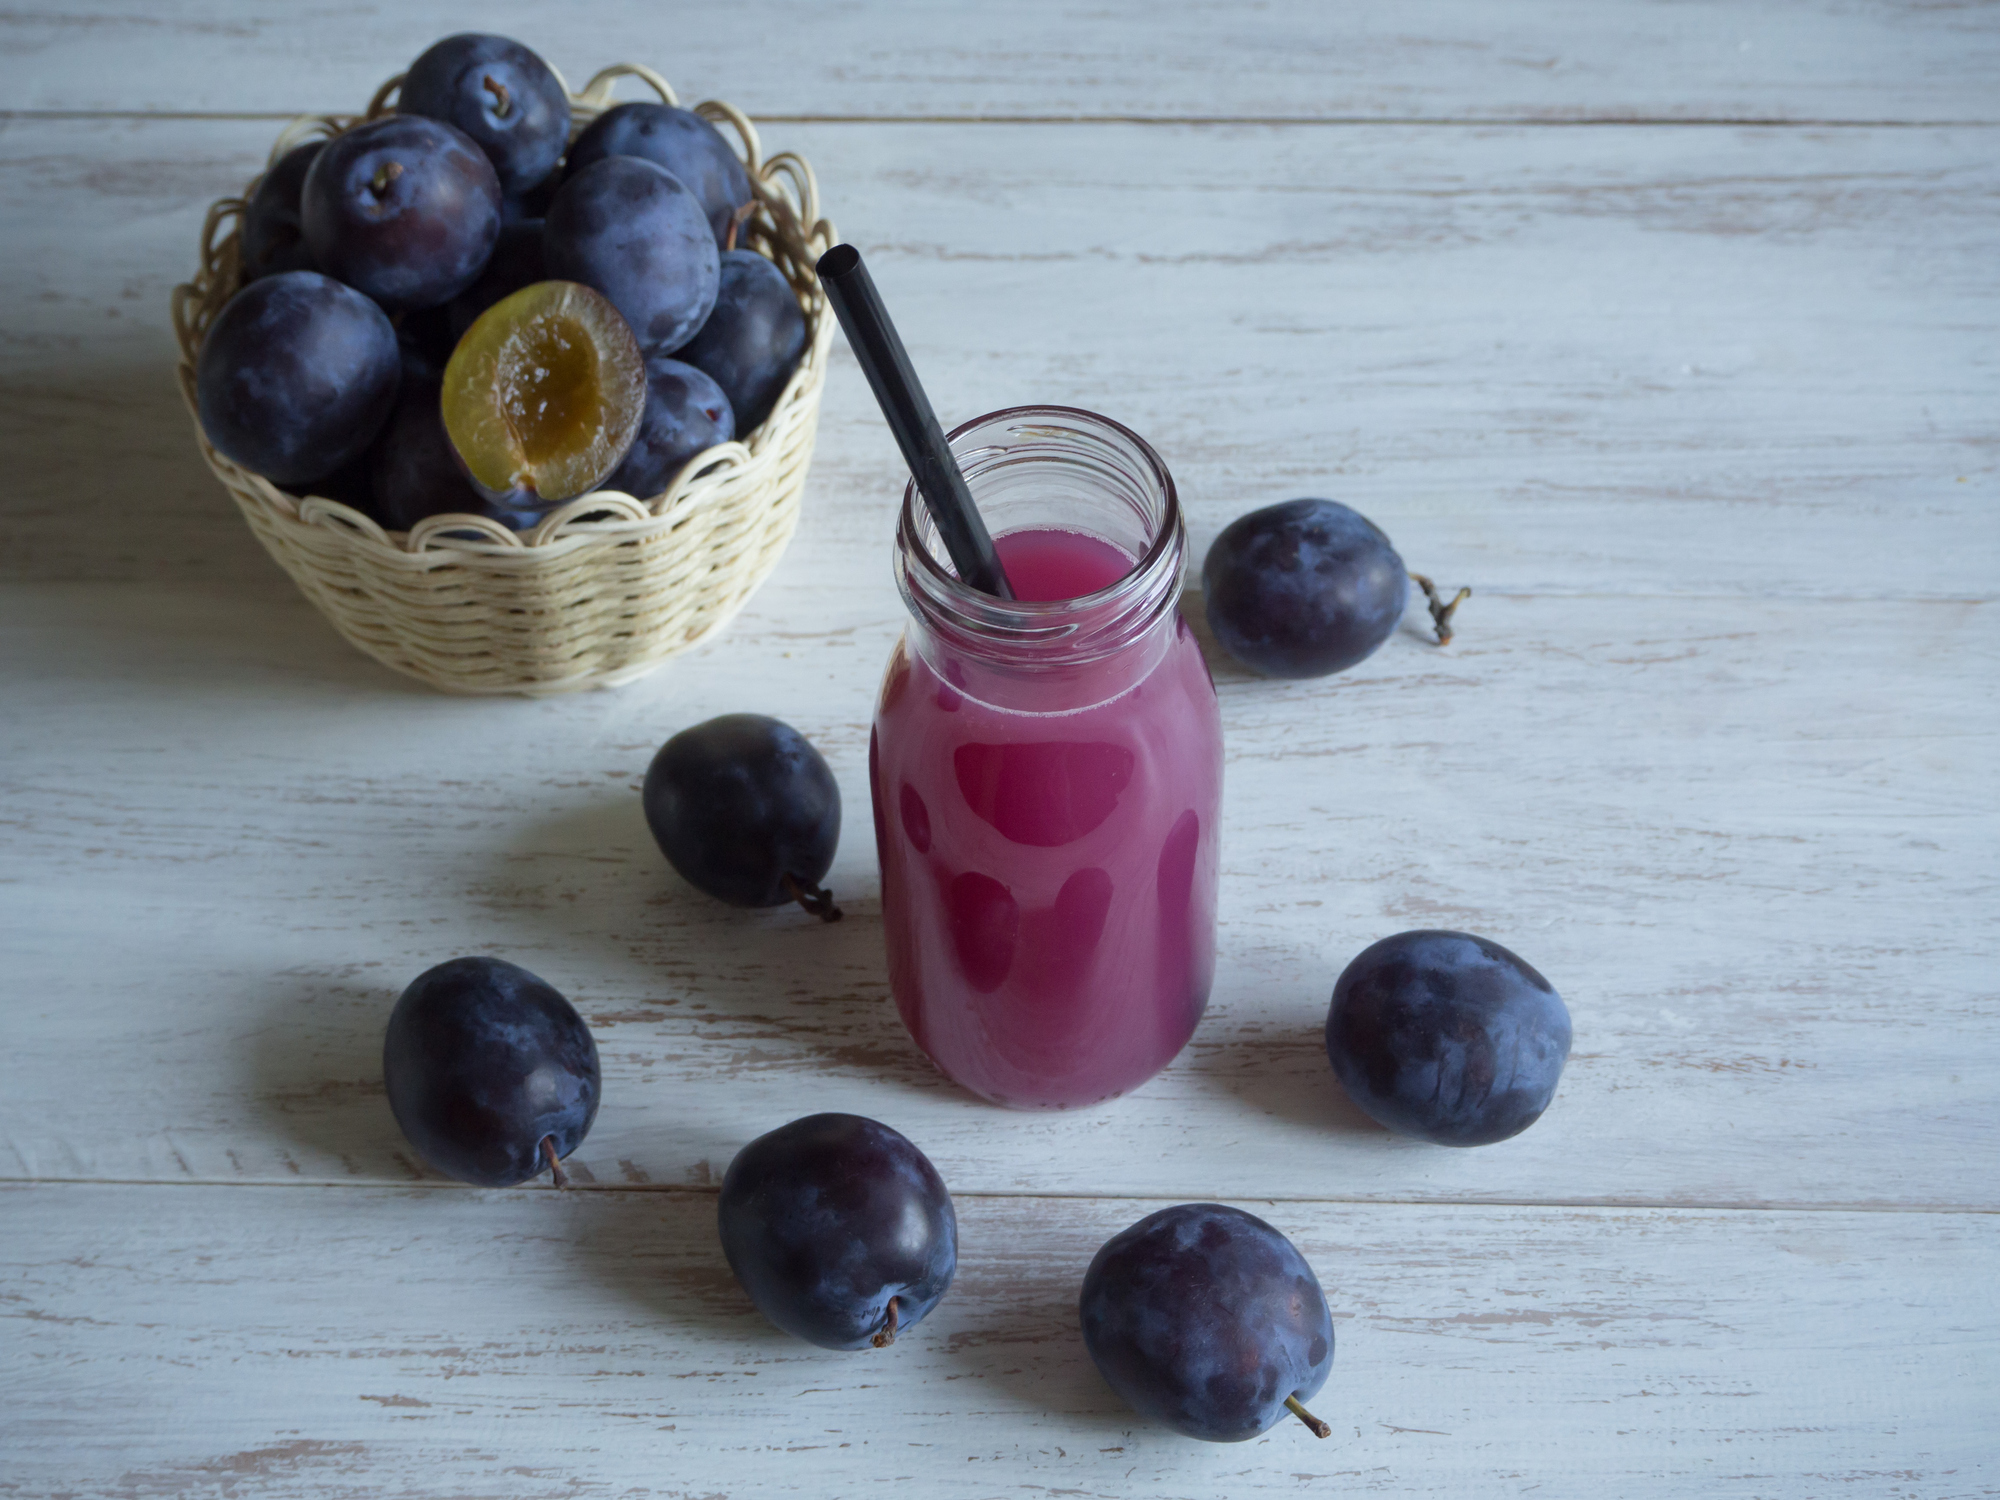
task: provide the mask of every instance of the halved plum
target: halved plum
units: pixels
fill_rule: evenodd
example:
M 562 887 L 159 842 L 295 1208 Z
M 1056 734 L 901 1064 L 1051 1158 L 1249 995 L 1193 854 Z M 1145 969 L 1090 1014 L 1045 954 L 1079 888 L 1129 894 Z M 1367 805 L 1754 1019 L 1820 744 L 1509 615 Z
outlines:
M 486 497 L 515 509 L 544 509 L 597 488 L 622 462 L 639 430 L 647 399 L 646 369 L 636 338 L 616 309 L 600 294 L 568 281 L 535 283 L 498 301 L 466 330 L 445 368 L 441 413 L 453 450 L 474 486 Z

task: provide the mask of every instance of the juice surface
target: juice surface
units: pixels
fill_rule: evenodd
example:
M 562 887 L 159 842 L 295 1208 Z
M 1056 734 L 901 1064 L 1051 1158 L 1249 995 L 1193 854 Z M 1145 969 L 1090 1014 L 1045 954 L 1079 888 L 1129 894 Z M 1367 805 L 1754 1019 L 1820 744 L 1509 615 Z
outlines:
M 1078 533 L 1054 530 L 1034 530 L 1011 533 L 997 538 L 994 544 L 1018 600 L 1047 601 L 1074 599 L 1110 586 L 1131 570 L 1135 560 L 1106 540 Z
M 1016 1107 L 1070 1107 L 1112 1098 L 1152 1076 L 1182 1048 L 1203 1012 L 1212 980 L 1221 748 L 1215 693 L 1197 643 L 1177 614 L 1157 627 L 1173 635 L 1160 661 L 1135 684 L 1129 660 L 1104 662 L 1102 699 L 1061 713 L 999 709 L 963 693 L 902 643 L 891 658 L 871 739 L 871 773 L 892 989 L 907 1029 L 945 1073 L 975 1093 Z M 1018 599 L 1069 599 L 1106 587 L 1128 572 L 1134 560 L 1106 541 L 1076 533 L 1040 529 L 1003 535 L 995 542 Z

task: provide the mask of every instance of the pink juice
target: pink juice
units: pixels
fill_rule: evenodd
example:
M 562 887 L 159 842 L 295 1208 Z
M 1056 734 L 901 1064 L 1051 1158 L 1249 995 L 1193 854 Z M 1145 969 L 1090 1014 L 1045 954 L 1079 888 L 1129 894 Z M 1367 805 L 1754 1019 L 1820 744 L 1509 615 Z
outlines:
M 989 1100 L 1018 1107 L 1074 1107 L 1114 1097 L 1157 1073 L 1185 1044 L 1204 1010 L 1213 974 L 1221 747 L 1216 695 L 1198 646 L 1168 596 L 1127 645 L 1091 661 L 1066 661 L 1061 640 L 1050 642 L 1048 666 L 988 678 L 965 659 L 900 643 L 885 675 L 871 743 L 871 774 L 892 991 L 910 1035 L 949 1077 Z M 1077 599 L 1120 582 L 1135 559 L 1109 542 L 1073 531 L 1028 528 L 999 537 L 996 544 L 1019 601 Z

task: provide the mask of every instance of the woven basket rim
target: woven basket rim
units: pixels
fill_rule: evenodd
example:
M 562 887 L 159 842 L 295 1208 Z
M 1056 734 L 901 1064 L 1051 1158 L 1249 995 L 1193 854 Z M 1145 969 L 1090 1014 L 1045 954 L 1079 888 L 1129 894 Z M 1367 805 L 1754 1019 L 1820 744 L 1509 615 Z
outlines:
M 199 425 L 195 373 L 206 325 L 241 287 L 237 244 L 241 217 L 264 174 L 252 178 L 240 196 L 215 200 L 201 230 L 201 265 L 192 279 L 173 288 L 172 313 L 180 355 L 175 372 L 204 457 L 228 489 L 275 527 L 339 531 L 349 545 L 380 563 L 422 570 L 479 555 L 531 567 L 683 526 L 726 477 L 754 478 L 779 462 L 782 432 L 820 399 L 835 321 L 816 280 L 798 274 L 839 239 L 832 222 L 820 214 L 817 178 L 805 158 L 789 151 L 766 158 L 754 123 L 726 100 L 703 100 L 690 108 L 714 125 L 734 129 L 742 146 L 741 158 L 760 206 L 748 247 L 786 267 L 755 241 L 764 240 L 796 263 L 787 280 L 800 291 L 810 339 L 792 377 L 763 422 L 748 436 L 706 450 L 687 463 L 664 493 L 647 499 L 607 490 L 565 501 L 528 532 L 515 532 L 488 518 L 450 513 L 429 517 L 408 532 L 392 532 L 347 504 L 321 496 L 295 497 L 216 451 Z M 679 107 L 678 95 L 664 77 L 644 64 L 615 63 L 598 71 L 580 92 L 571 92 L 572 136 L 618 101 L 615 88 L 624 77 L 638 78 L 669 106 Z M 266 169 L 292 147 L 390 113 L 403 74 L 383 83 L 361 115 L 301 115 L 281 129 L 271 148 Z

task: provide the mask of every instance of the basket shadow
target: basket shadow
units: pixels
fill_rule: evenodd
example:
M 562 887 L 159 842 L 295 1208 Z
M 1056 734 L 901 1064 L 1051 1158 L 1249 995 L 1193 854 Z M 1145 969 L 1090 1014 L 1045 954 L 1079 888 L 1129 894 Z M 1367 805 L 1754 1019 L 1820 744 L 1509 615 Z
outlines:
M 665 1023 L 698 1024 L 706 1044 L 735 1041 L 739 1070 L 772 1081 L 802 1071 L 935 1094 L 954 1091 L 909 1040 L 888 992 L 878 900 L 838 865 L 830 879 L 844 914 L 839 922 L 823 923 L 796 907 L 749 910 L 729 907 L 695 890 L 667 866 L 652 838 L 635 788 L 578 802 L 521 824 L 499 869 L 483 861 L 470 892 L 488 914 L 497 910 L 545 944 L 592 952 L 607 994 L 577 996 L 599 1037 L 623 1025 L 658 1034 Z
M 201 457 L 170 359 L 127 366 L 85 366 L 0 378 L 0 425 L 18 477 L 5 500 L 11 543 L 1 570 L 16 580 L 153 582 L 186 587 L 254 586 L 267 596 L 289 588 Z
M 0 578 L 22 584 L 128 584 L 136 587 L 50 607 L 62 612 L 62 630 L 50 634 L 63 658 L 50 669 L 82 681 L 142 680 L 149 688 L 193 686 L 266 696 L 274 682 L 328 685 L 402 695 L 431 691 L 367 658 L 339 637 L 264 550 L 202 458 L 170 362 L 72 369 L 27 381 L 15 375 L 0 380 L 0 438 L 9 444 L 21 476 L 4 501 L 9 545 L 0 556 Z

